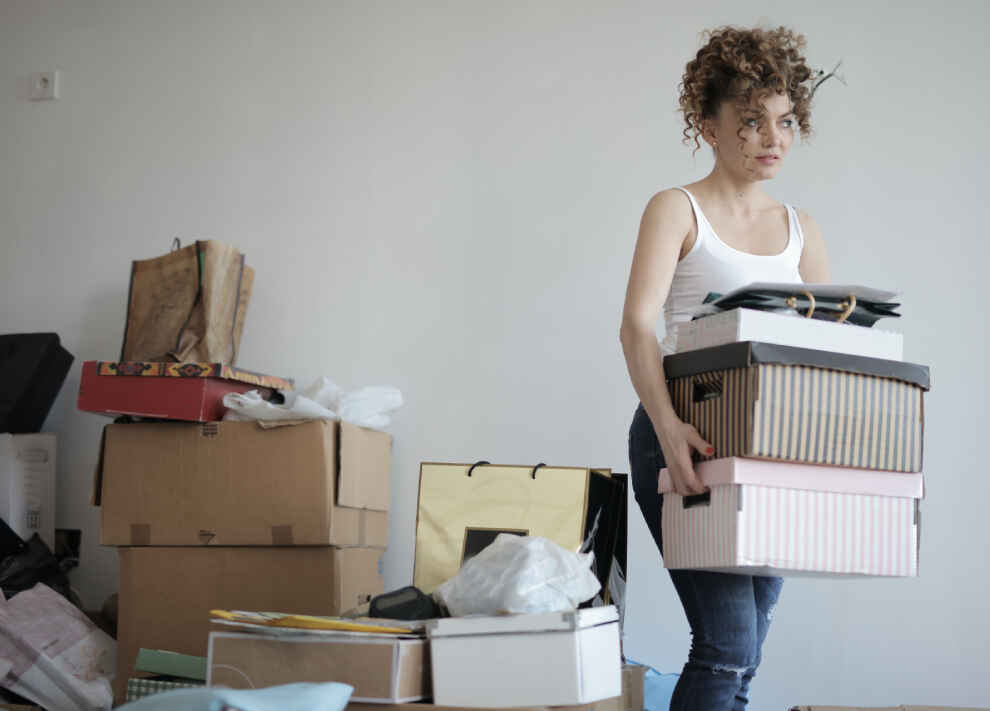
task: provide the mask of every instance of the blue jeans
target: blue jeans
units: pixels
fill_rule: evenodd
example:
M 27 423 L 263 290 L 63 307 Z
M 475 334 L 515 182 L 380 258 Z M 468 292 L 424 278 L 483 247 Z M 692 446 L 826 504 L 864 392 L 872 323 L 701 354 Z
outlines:
M 761 651 L 783 581 L 777 577 L 739 575 L 689 570 L 668 570 L 689 622 L 692 640 L 689 655 L 672 697 L 670 711 L 703 710 L 707 711 L 740 710 L 746 708 L 750 683 L 761 660 Z M 634 494 L 662 557 L 663 550 L 660 517 L 663 497 L 657 492 L 659 470 L 667 465 L 648 414 L 640 404 L 635 413 L 629 434 L 629 454 Z

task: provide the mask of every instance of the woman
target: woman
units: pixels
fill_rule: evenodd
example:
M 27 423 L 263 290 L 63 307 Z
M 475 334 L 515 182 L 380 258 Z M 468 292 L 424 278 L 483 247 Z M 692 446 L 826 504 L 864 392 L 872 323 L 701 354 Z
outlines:
M 620 337 L 630 376 L 641 402 L 630 427 L 630 461 L 635 495 L 662 556 L 660 517 L 662 498 L 657 492 L 659 469 L 669 467 L 675 491 L 683 496 L 706 491 L 692 466 L 692 451 L 719 456 L 694 427 L 680 420 L 672 407 L 662 370 L 662 354 L 673 353 L 676 324 L 687 320 L 709 292 L 724 293 L 756 281 L 822 283 L 830 280 L 821 230 L 808 214 L 774 200 L 763 192 L 762 182 L 776 177 L 798 131 L 805 136 L 810 132 L 809 111 L 813 75 L 801 54 L 805 38 L 783 27 L 774 30 L 723 28 L 708 33 L 708 41 L 687 66 L 681 86 L 680 106 L 686 123 L 683 140 L 706 141 L 714 152 L 715 163 L 710 175 L 695 183 L 657 193 L 648 203 L 643 214 L 628 285 Z M 670 569 L 670 574 L 693 633 L 690 653 L 672 698 L 671 711 L 743 709 L 782 583 L 780 578 Z M 655 325 L 662 307 L 667 331 L 661 345 L 657 342 Z

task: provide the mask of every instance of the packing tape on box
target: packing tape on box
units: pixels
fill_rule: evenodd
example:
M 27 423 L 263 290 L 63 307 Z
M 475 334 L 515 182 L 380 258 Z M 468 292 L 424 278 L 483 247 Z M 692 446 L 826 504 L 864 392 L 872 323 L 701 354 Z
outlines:
M 271 531 L 272 545 L 279 546 L 284 546 L 293 545 L 294 541 L 292 525 L 282 525 L 280 526 L 272 526 Z
M 130 544 L 136 546 L 144 546 L 151 545 L 151 527 L 147 524 L 130 524 Z

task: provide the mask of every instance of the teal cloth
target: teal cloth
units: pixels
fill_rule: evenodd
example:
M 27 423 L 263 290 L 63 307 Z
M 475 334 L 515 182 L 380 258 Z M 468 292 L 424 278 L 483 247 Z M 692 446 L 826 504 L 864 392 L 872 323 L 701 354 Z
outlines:
M 184 689 L 156 694 L 119 707 L 120 711 L 223 711 L 227 709 L 241 711 L 343 711 L 353 691 L 353 686 L 340 683 L 295 683 L 253 690 L 236 690 L 217 687 L 196 689 Z
M 668 711 L 674 690 L 680 675 L 675 673 L 660 673 L 654 668 L 627 658 L 627 663 L 648 667 L 644 680 L 644 711 Z

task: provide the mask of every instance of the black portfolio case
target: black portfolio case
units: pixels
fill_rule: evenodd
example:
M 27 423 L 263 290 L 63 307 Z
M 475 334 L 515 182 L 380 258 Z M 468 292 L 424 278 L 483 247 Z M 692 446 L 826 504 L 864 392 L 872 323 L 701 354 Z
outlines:
M 40 430 L 73 362 L 73 356 L 61 346 L 58 335 L 53 333 L 34 333 L 0 335 L 0 432 L 17 433 L 32 433 Z

